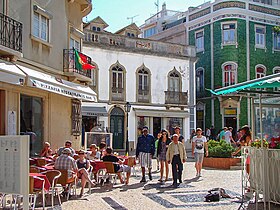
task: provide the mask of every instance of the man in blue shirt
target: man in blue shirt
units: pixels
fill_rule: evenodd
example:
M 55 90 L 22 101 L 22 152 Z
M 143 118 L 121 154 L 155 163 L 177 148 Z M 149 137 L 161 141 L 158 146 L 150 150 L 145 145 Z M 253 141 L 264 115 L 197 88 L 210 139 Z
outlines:
M 147 167 L 149 172 L 149 179 L 152 180 L 151 170 L 152 168 L 152 157 L 154 156 L 155 150 L 155 141 L 153 136 L 154 135 L 148 134 L 148 127 L 144 126 L 142 130 L 142 134 L 138 139 L 136 151 L 136 157 L 139 158 L 140 166 L 141 164 L 142 174 L 142 178 L 140 182 L 146 182 L 145 175 L 145 167 Z

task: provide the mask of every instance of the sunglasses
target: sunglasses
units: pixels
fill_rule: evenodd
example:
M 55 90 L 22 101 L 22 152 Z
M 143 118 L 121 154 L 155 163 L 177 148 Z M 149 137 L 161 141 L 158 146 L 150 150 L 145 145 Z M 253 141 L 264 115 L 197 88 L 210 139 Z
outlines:
M 84 155 L 84 153 L 79 153 L 79 155 Z
M 162 135 L 168 135 L 166 133 L 162 133 Z

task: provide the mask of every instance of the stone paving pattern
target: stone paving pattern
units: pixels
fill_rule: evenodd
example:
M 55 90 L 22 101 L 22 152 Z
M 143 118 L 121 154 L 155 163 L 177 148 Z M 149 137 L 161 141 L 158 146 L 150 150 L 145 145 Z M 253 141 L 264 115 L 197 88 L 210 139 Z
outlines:
M 132 177 L 128 186 L 123 185 L 118 183 L 115 185 L 108 184 L 102 187 L 98 186 L 92 189 L 91 195 L 86 194 L 83 198 L 79 199 L 74 198 L 62 204 L 62 209 L 68 210 L 81 209 L 85 210 L 98 209 L 139 210 L 160 209 L 190 209 L 209 210 L 213 209 L 218 210 L 229 210 L 238 209 L 240 203 L 236 202 L 240 199 L 222 199 L 218 202 L 210 203 L 204 202 L 204 197 L 209 189 L 220 187 L 224 188 L 229 195 L 234 196 L 240 196 L 241 192 L 241 170 L 224 170 L 202 169 L 202 177 L 196 178 L 194 164 L 193 162 L 188 162 L 184 164 L 183 178 L 184 180 L 182 184 L 176 189 L 169 187 L 172 183 L 171 179 L 165 184 L 158 183 L 159 173 L 155 171 L 156 167 L 156 161 L 153 159 L 153 180 L 149 181 L 145 184 L 139 183 L 141 173 L 139 168 L 137 168 L 138 177 Z

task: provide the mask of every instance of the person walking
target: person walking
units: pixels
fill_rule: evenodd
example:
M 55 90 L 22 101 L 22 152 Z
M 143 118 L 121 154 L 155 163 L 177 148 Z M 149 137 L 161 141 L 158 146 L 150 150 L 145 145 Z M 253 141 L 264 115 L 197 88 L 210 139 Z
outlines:
M 205 134 L 207 141 L 209 141 L 210 140 L 211 132 L 209 128 L 207 126 Z
M 232 144 L 230 143 L 235 144 L 236 144 L 232 136 L 232 134 L 233 128 L 231 127 L 229 127 L 227 131 L 226 130 L 224 137 L 225 135 L 225 140 L 228 144 Z
M 177 181 L 179 180 L 179 183 L 182 183 L 182 179 L 183 163 L 185 163 L 187 158 L 186 153 L 185 146 L 179 141 L 179 137 L 178 134 L 174 134 L 172 139 L 173 139 L 171 143 L 169 145 L 167 150 L 166 159 L 169 165 L 171 162 L 172 168 L 172 172 L 173 182 L 172 186 L 177 189 L 178 183 Z
M 160 166 L 160 179 L 157 181 L 162 182 L 163 182 L 163 178 L 164 166 L 165 166 L 166 175 L 165 179 L 165 183 L 168 179 L 168 174 L 169 170 L 168 163 L 166 159 L 166 154 L 168 147 L 168 146 L 171 142 L 171 139 L 170 139 L 166 130 L 163 130 L 161 131 L 162 135 L 159 140 L 158 144 L 157 155 L 158 160 L 159 158 Z
M 136 150 L 136 158 L 138 158 L 141 166 L 142 172 L 142 178 L 140 182 L 146 182 L 145 173 L 145 169 L 147 166 L 148 170 L 148 175 L 150 180 L 152 180 L 151 170 L 152 168 L 152 157 L 154 156 L 155 152 L 155 143 L 153 135 L 149 134 L 148 133 L 148 127 L 146 126 L 144 126 L 142 130 L 142 135 L 138 137 L 138 140 Z
M 157 163 L 157 171 L 159 171 L 159 159 L 157 155 L 158 148 L 158 144 L 159 140 L 160 139 L 162 135 L 161 130 L 157 135 L 157 139 L 155 141 L 155 151 Z
M 176 133 L 179 137 L 179 141 L 184 144 L 184 139 L 183 135 L 180 134 L 180 127 L 178 126 L 177 125 L 174 129 L 175 135 Z
M 201 128 L 197 128 L 196 131 L 197 136 L 193 137 L 192 144 L 192 155 L 194 156 L 195 160 L 196 176 L 201 176 L 201 172 L 204 155 L 204 148 L 206 151 L 206 158 L 208 155 L 208 147 L 206 137 L 202 135 L 202 130 Z

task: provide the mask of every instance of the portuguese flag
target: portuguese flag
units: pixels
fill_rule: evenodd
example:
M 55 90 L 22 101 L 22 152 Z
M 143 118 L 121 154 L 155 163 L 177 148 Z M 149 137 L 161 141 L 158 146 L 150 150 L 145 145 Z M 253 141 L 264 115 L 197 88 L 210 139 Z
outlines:
M 95 68 L 95 66 L 88 63 L 87 62 L 87 56 L 83 55 L 85 54 L 80 53 L 75 49 L 74 48 L 75 56 L 75 67 L 79 70 L 90 70 Z

